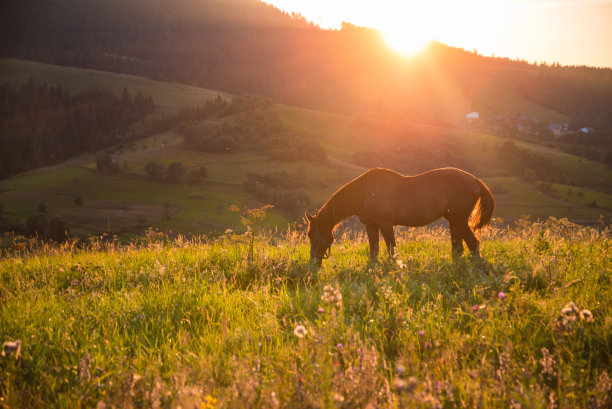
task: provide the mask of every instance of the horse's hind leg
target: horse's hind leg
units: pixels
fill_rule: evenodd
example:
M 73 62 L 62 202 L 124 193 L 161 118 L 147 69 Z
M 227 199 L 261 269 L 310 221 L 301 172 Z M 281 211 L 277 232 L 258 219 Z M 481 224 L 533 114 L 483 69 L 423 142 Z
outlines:
M 389 254 L 392 258 L 395 256 L 395 251 L 396 243 L 392 224 L 380 225 L 380 230 L 387 247 Z
M 372 260 L 376 260 L 378 256 L 379 250 L 379 229 L 377 225 L 373 224 L 367 224 L 366 229 L 369 241 L 370 257 Z
M 477 258 L 481 257 L 480 256 L 479 251 L 479 241 L 475 236 L 473 232 L 467 224 L 466 224 L 464 228 L 463 240 L 465 241 L 473 256 Z

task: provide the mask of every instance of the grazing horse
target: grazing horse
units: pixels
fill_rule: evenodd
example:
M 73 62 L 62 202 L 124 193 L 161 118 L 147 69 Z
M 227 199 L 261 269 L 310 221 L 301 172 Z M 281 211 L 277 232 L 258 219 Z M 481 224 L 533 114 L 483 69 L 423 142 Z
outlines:
M 494 199 L 488 187 L 479 179 L 467 172 L 454 168 L 444 168 L 432 170 L 416 176 L 404 176 L 392 170 L 374 167 L 337 190 L 314 216 L 305 211 L 309 223 L 307 232 L 311 245 L 310 258 L 320 264 L 328 256 L 333 240 L 332 230 L 339 222 L 355 214 L 366 227 L 370 249 L 370 258 L 377 259 L 379 250 L 379 231 L 385 241 L 389 255 L 394 256 L 396 243 L 393 229 L 393 225 L 414 226 L 425 226 L 443 217 L 449 221 L 453 255 L 461 255 L 464 241 L 474 256 L 479 257 L 479 243 L 472 230 L 479 230 L 488 225 L 495 207 Z M 472 218 L 468 225 L 471 214 Z

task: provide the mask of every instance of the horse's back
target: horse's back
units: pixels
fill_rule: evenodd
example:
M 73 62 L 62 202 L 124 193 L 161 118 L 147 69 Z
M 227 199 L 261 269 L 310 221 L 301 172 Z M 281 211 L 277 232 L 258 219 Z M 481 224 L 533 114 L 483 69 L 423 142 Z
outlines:
M 374 168 L 363 174 L 359 183 L 362 187 L 363 197 L 363 212 L 366 218 L 390 219 L 394 224 L 413 226 L 426 225 L 450 213 L 469 215 L 479 196 L 479 186 L 475 177 L 467 172 L 454 168 L 444 168 L 436 169 L 414 176 L 404 176 L 392 170 L 380 168 Z

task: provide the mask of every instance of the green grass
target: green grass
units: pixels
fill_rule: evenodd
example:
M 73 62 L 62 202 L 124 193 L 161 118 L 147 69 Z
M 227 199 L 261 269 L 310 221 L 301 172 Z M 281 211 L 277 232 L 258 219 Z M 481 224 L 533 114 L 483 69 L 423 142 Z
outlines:
M 612 217 L 612 212 L 604 207 L 605 200 L 609 195 L 582 188 L 581 189 L 573 187 L 574 190 L 586 192 L 583 198 L 588 200 L 579 201 L 575 194 L 573 200 L 560 194 L 556 198 L 551 196 L 537 186 L 527 183 L 516 178 L 502 177 L 504 178 L 488 178 L 484 179 L 493 192 L 496 202 L 496 208 L 494 216 L 509 222 L 528 216 L 535 220 L 544 220 L 550 217 L 562 218 L 570 215 L 573 220 L 582 222 L 595 221 L 601 216 L 606 217 Z M 597 197 L 603 205 L 598 208 L 586 205 L 591 202 Z M 556 187 L 564 185 L 552 184 Z
M 281 236 L 257 237 L 251 254 L 248 236 L 227 235 L 214 240 L 170 238 L 151 231 L 148 236 L 126 243 L 91 238 L 85 246 L 66 245 L 59 247 L 26 243 L 2 254 L 0 265 L 0 340 L 22 340 L 21 358 L 0 357 L 0 406 L 5 407 L 179 407 L 427 407 L 464 408 L 547 407 L 553 399 L 561 407 L 607 407 L 610 403 L 609 371 L 612 355 L 612 287 L 609 231 L 599 232 L 560 220 L 537 224 L 522 223 L 519 228 L 486 230 L 482 243 L 482 261 L 451 258 L 448 231 L 436 229 L 406 229 L 399 231 L 399 262 L 382 255 L 379 263 L 368 263 L 365 237 L 338 237 L 330 257 L 319 270 L 307 263 L 308 247 L 301 236 L 291 232 Z M 571 301 L 593 313 L 593 321 L 563 319 L 560 310 Z M 302 339 L 293 333 L 300 324 L 308 331 Z

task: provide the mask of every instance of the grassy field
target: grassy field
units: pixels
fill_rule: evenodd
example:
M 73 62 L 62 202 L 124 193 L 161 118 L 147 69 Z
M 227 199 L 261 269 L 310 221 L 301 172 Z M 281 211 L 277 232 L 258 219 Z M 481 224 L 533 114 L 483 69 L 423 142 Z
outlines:
M 21 341 L 20 351 L 0 358 L 0 407 L 55 407 L 274 408 L 351 407 L 426 408 L 604 408 L 612 405 L 612 387 L 609 370 L 612 357 L 612 296 L 610 231 L 576 226 L 565 221 L 551 220 L 544 223 L 521 223 L 515 229 L 495 228 L 483 232 L 482 260 L 452 259 L 446 229 L 400 229 L 397 261 L 383 255 L 378 263 L 368 262 L 367 240 L 361 235 L 339 237 L 321 270 L 308 263 L 308 245 L 296 231 L 278 235 L 256 235 L 252 247 L 250 237 L 229 233 L 214 240 L 173 238 L 153 232 L 127 243 L 93 237 L 84 245 L 45 246 L 16 237 L 14 249 L 3 251 L 0 260 L 0 341 Z

